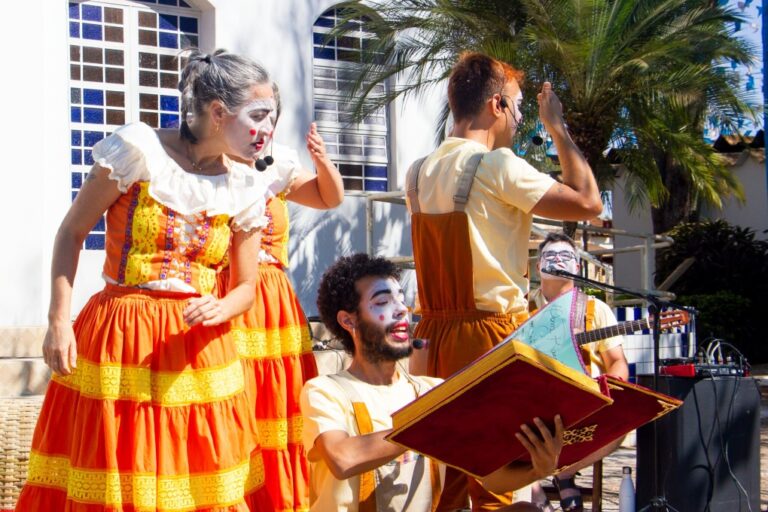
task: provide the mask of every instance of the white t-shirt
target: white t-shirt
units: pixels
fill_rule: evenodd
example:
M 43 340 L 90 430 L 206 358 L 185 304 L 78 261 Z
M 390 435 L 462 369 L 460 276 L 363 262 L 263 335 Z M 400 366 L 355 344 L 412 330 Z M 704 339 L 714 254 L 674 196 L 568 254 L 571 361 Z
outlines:
M 432 489 L 430 477 L 430 459 L 409 450 L 376 470 L 376 488 L 377 510 L 387 511 L 430 512 L 432 503 Z M 314 446 L 315 440 L 320 434 L 330 431 L 345 431 L 351 436 L 358 435 L 351 399 L 339 383 L 328 376 L 319 376 L 305 383 L 301 396 L 301 408 L 304 419 L 303 441 L 308 454 Z M 419 395 L 424 393 L 441 382 L 439 378 L 411 376 L 416 385 L 400 374 L 393 385 L 372 385 L 359 380 L 345 370 L 335 376 L 348 382 L 368 409 L 374 432 L 392 428 L 391 414 L 414 400 Z M 360 477 L 356 476 L 345 480 L 336 479 L 322 459 L 313 460 L 310 453 L 310 510 L 319 512 L 340 511 L 357 511 Z M 441 476 L 445 469 L 441 464 Z

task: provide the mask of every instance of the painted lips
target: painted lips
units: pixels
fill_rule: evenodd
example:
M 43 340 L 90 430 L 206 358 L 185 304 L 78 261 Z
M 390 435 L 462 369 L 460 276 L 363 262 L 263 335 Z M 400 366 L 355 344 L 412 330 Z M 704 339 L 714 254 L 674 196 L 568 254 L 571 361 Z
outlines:
M 409 329 L 409 322 L 399 322 L 389 329 L 389 331 L 392 337 L 393 338 L 399 341 L 408 341 L 410 336 Z

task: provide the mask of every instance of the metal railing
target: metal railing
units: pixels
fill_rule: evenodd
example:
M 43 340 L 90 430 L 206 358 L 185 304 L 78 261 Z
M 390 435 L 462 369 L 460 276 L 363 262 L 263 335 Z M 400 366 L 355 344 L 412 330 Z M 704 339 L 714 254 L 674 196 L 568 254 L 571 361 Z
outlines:
M 599 256 L 633 253 L 637 252 L 640 256 L 640 288 L 647 290 L 653 290 L 653 261 L 652 257 L 654 250 L 670 246 L 673 240 L 668 236 L 645 233 L 639 233 L 621 229 L 600 227 L 580 222 L 577 229 L 588 233 L 607 235 L 613 238 L 620 236 L 640 239 L 640 243 L 626 247 L 601 249 L 586 251 L 579 249 L 579 253 L 582 260 L 601 269 L 605 272 L 605 279 L 608 284 L 614 284 L 614 273 L 613 266 L 602 261 Z M 366 252 L 373 257 L 374 203 L 378 202 L 405 205 L 405 191 L 392 191 L 388 192 L 367 194 L 365 211 L 366 219 Z M 533 232 L 540 236 L 545 236 L 549 232 L 543 226 L 561 227 L 562 222 L 538 217 L 534 217 Z M 606 293 L 606 300 L 611 306 L 634 305 L 641 303 L 641 299 L 634 299 L 614 300 L 612 293 Z M 400 266 L 413 268 L 413 256 L 398 256 L 389 258 Z M 669 293 L 670 299 L 675 296 Z

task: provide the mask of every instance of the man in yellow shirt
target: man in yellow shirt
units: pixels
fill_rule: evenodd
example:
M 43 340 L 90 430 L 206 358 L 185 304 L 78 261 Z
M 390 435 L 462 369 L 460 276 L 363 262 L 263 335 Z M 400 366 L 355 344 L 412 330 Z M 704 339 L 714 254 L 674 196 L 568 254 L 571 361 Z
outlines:
M 556 269 L 578 275 L 580 268 L 579 259 L 575 245 L 572 239 L 563 233 L 549 233 L 539 246 L 539 258 L 537 265 L 542 285 L 529 296 L 531 310 L 538 309 L 560 295 L 574 289 L 574 281 L 553 275 L 540 271 L 544 269 Z M 616 336 L 581 346 L 584 361 L 593 377 L 602 374 L 608 374 L 627 380 L 629 375 L 628 365 L 622 346 L 624 336 Z M 560 493 L 560 504 L 563 512 L 578 512 L 583 510 L 581 495 L 574 482 L 576 472 L 593 464 L 615 450 L 623 439 L 619 439 L 562 471 L 555 477 L 554 482 Z M 585 325 L 587 331 L 615 325 L 617 321 L 610 307 L 602 301 L 590 296 L 587 303 Z M 544 502 L 546 498 L 538 485 L 534 485 L 533 490 L 534 500 Z
M 566 129 L 559 100 L 548 82 L 544 83 L 538 97 L 540 119 L 554 141 L 562 170 L 563 183 L 559 183 L 515 155 L 510 148 L 522 117 L 520 112 L 522 72 L 478 52 L 461 55 L 449 78 L 448 97 L 454 124 L 452 134 L 433 153 L 412 165 L 407 176 L 407 203 L 412 215 L 412 234 L 421 318 L 415 334 L 430 341 L 426 357 L 413 358 L 412 372 L 445 378 L 477 358 L 502 340 L 527 318 L 528 266 L 528 241 L 534 214 L 565 220 L 582 220 L 598 215 L 602 209 L 598 188 L 587 161 L 571 139 Z M 489 494 L 475 480 L 450 469 L 438 510 L 454 510 L 466 507 L 468 485 L 474 510 L 495 510 L 511 501 L 511 495 L 502 496 Z
M 444 467 L 420 455 L 384 440 L 392 430 L 391 414 L 441 382 L 439 378 L 411 376 L 400 361 L 410 355 L 413 349 L 409 331 L 409 315 L 399 281 L 399 271 L 389 260 L 357 254 L 339 259 L 323 276 L 318 295 L 318 307 L 322 320 L 353 357 L 349 368 L 336 374 L 316 377 L 305 384 L 301 397 L 301 407 L 304 420 L 303 438 L 311 468 L 310 485 L 311 510 L 320 512 L 392 510 L 414 512 L 432 512 L 441 490 Z M 500 469 L 487 477 L 489 485 L 515 489 L 554 472 L 562 445 L 563 423 L 556 417 L 554 435 L 536 418 L 536 430 L 524 425 L 516 434 L 517 426 L 510 426 L 510 435 L 516 435 L 531 455 L 532 464 L 516 464 Z M 531 504 L 517 504 L 508 511 L 537 510 Z

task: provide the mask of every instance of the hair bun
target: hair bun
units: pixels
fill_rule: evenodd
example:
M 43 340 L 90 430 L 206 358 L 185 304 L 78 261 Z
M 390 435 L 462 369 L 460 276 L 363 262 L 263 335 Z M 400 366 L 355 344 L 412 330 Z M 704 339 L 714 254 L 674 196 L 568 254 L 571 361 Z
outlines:
M 201 60 L 209 64 L 212 62 L 212 56 L 209 54 L 205 54 L 205 55 Z

